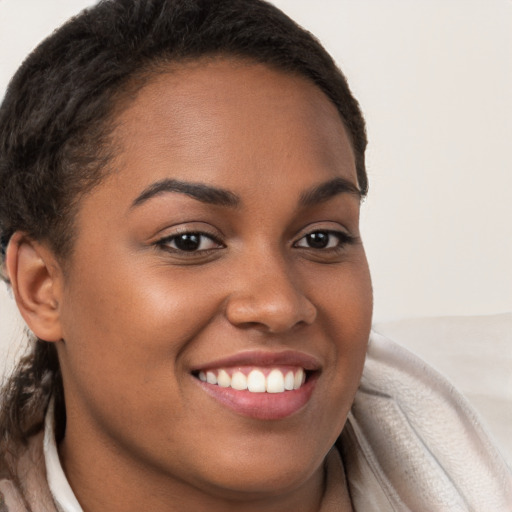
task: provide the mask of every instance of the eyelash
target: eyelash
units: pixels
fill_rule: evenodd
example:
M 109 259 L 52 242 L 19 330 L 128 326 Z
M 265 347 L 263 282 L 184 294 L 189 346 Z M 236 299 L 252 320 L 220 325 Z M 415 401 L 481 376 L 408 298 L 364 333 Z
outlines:
M 294 247 L 302 247 L 305 249 L 316 251 L 334 251 L 332 252 L 343 250 L 346 246 L 356 244 L 357 238 L 350 235 L 346 232 L 326 229 L 317 229 L 303 235 L 298 241 L 294 243 Z M 338 241 L 336 245 L 331 247 L 304 247 L 299 245 L 299 241 L 300 242 L 308 237 L 311 237 L 318 234 L 326 235 L 330 238 L 335 237 Z M 329 244 L 331 241 L 329 238 Z
M 217 238 L 209 233 L 198 231 L 184 231 L 163 238 L 157 241 L 156 245 L 168 251 L 190 256 L 205 255 L 222 248 L 225 248 L 224 244 Z M 293 244 L 293 247 L 306 249 L 312 251 L 331 252 L 335 252 L 343 250 L 348 245 L 356 244 L 357 238 L 342 231 L 316 229 L 305 234 Z M 313 247 L 300 245 L 301 241 L 305 240 L 309 237 L 319 236 L 328 235 L 327 247 Z M 197 248 L 188 250 L 183 248 L 176 247 L 176 241 L 184 237 L 188 237 L 192 244 L 200 243 Z M 206 239 L 217 246 L 204 249 L 200 248 Z M 337 239 L 337 243 L 333 246 L 329 247 L 333 237 Z M 170 246 L 174 243 L 174 247 Z M 195 242 L 193 238 L 197 239 Z M 186 243 L 188 241 L 182 240 Z
M 157 241 L 157 245 L 169 251 L 184 254 L 194 255 L 201 254 L 203 255 L 225 247 L 216 237 L 209 233 L 198 231 L 183 231 L 163 238 Z M 170 246 L 172 243 L 176 244 L 176 241 L 185 237 L 191 238 L 196 237 L 199 239 L 199 248 L 206 239 L 218 246 L 213 248 L 187 250 L 182 248 Z

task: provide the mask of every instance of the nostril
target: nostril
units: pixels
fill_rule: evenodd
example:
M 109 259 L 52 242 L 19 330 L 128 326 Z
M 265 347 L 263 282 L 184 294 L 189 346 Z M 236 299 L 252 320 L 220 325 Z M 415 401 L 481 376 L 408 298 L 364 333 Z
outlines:
M 243 322 L 245 323 L 241 323 L 237 324 L 237 327 L 243 329 L 249 329 L 247 330 L 254 329 L 261 329 L 266 327 L 261 323 L 257 322 Z

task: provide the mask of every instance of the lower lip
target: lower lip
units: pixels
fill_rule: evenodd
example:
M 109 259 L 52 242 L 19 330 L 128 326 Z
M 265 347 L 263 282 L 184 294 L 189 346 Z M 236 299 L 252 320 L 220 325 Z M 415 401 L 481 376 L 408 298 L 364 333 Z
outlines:
M 239 391 L 229 387 L 224 388 L 217 385 L 214 385 L 195 379 L 204 391 L 223 405 L 241 415 L 261 420 L 276 420 L 283 419 L 294 414 L 303 408 L 307 403 L 311 396 L 317 380 L 317 374 L 309 375 L 308 379 L 300 389 L 278 393 L 254 393 L 246 390 Z

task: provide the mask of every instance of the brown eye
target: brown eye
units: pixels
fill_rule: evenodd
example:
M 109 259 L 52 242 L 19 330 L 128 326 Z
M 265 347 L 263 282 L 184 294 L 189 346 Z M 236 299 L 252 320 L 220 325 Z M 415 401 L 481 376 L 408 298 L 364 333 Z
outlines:
M 354 243 L 355 239 L 346 233 L 340 231 L 318 230 L 309 233 L 296 242 L 295 247 L 305 248 L 318 250 L 342 248 L 350 243 Z
M 306 235 L 297 242 L 296 246 L 301 247 L 315 249 L 323 249 L 332 248 L 340 245 L 340 237 L 341 233 L 339 234 L 328 231 L 315 231 Z
M 312 248 L 318 249 L 322 249 L 328 247 L 332 235 L 326 232 L 320 231 L 306 235 L 305 240 L 308 246 Z
M 189 232 L 175 235 L 165 238 L 159 242 L 159 245 L 176 251 L 193 252 L 205 251 L 222 247 L 221 244 L 210 236 L 199 232 Z
M 187 251 L 194 251 L 198 250 L 201 244 L 201 235 L 194 233 L 184 234 L 175 237 L 174 242 L 175 247 L 180 250 Z

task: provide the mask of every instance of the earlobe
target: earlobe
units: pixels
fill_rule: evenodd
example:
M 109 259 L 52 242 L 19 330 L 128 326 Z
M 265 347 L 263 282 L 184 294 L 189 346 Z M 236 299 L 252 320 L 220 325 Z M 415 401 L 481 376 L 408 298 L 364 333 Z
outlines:
M 24 233 L 17 232 L 12 236 L 7 248 L 6 259 L 6 269 L 20 313 L 31 330 L 38 338 L 47 341 L 59 341 L 62 337 L 59 313 L 59 308 L 62 279 L 62 273 L 59 265 L 52 251 L 44 245 L 31 239 Z

